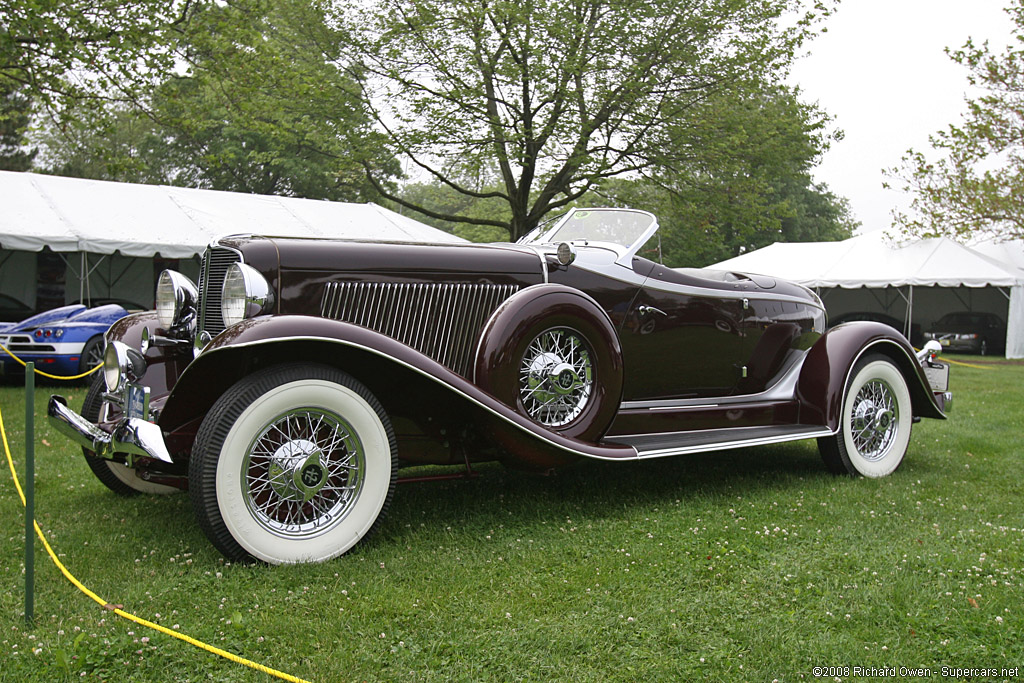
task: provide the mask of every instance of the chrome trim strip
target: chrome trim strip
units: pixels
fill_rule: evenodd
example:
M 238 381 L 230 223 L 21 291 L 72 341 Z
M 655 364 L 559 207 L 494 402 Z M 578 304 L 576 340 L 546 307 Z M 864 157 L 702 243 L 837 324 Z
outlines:
M 543 277 L 543 283 L 548 285 L 550 276 L 544 252 L 540 247 L 528 246 L 528 248 L 534 251 L 537 255 L 540 261 L 541 267 L 541 273 Z
M 827 429 L 822 429 L 810 432 L 749 439 L 739 439 L 726 442 L 711 444 L 658 449 L 649 451 L 638 451 L 638 459 L 645 459 L 695 453 L 709 452 L 734 448 L 764 445 L 832 436 L 837 433 Z
M 799 358 L 774 385 L 760 393 L 714 398 L 718 406 L 747 403 L 768 402 L 786 400 L 795 398 L 796 387 L 803 364 L 808 354 L 804 350 Z M 707 405 L 708 397 L 703 398 L 639 400 L 622 402 L 619 410 L 636 409 L 662 410 L 716 407 L 716 405 Z
M 688 404 L 684 406 L 670 405 L 649 407 L 648 410 L 652 411 L 667 411 L 683 409 L 707 409 L 720 407 L 720 404 L 696 404 L 690 405 Z
M 311 336 L 291 336 L 234 344 L 228 347 L 222 347 L 205 352 L 211 354 L 224 350 L 280 342 L 285 340 L 298 341 L 322 341 L 341 344 L 366 351 L 383 358 L 390 360 L 419 374 L 450 390 L 531 437 L 539 439 L 560 450 L 577 456 L 600 460 L 613 461 L 633 460 L 638 459 L 639 455 L 627 458 L 613 457 L 604 457 L 585 453 L 565 446 L 545 437 L 543 433 L 534 432 L 501 414 L 480 401 L 454 386 L 416 366 L 396 358 L 372 347 L 350 341 L 327 337 Z M 631 447 L 635 455 L 637 450 Z

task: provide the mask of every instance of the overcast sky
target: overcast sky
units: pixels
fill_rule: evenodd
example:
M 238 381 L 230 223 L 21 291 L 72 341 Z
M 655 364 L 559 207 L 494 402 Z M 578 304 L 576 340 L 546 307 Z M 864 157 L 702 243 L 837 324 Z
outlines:
M 951 61 L 943 51 L 945 47 L 959 48 L 971 36 L 978 44 L 987 38 L 994 47 L 1003 48 L 1010 40 L 1012 23 L 1003 10 L 1008 0 L 845 0 L 827 23 L 828 31 L 808 45 L 809 54 L 796 63 L 790 80 L 802 88 L 805 100 L 815 101 L 836 119 L 833 124 L 845 132 L 845 140 L 834 144 L 815 173 L 816 180 L 825 182 L 835 194 L 848 198 L 856 218 L 862 223 L 861 232 L 889 228 L 893 207 L 906 208 L 910 199 L 898 191 L 883 189 L 883 170 L 898 165 L 904 152 L 911 147 L 923 151 L 929 149 L 928 135 L 960 120 L 968 87 L 966 70 Z

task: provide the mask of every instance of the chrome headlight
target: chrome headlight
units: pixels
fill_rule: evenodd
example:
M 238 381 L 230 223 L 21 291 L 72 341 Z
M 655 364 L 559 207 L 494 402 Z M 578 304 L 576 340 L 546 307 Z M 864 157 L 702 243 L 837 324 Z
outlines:
M 242 263 L 234 263 L 228 268 L 222 290 L 222 317 L 226 326 L 231 326 L 243 320 L 257 316 L 270 309 L 274 304 L 273 293 L 268 284 L 261 274 L 252 267 Z
M 194 323 L 197 317 L 198 290 L 195 284 L 187 277 L 175 271 L 165 270 L 161 274 L 158 280 L 155 297 L 156 309 L 159 321 L 165 330 L 179 330 L 185 326 Z
M 567 266 L 575 261 L 577 254 L 575 246 L 568 242 L 562 242 L 557 246 L 556 257 L 560 265 Z
M 114 393 L 120 392 L 127 382 L 137 382 L 145 375 L 148 365 L 142 353 L 121 342 L 115 341 L 107 345 L 104 354 L 103 370 L 105 383 L 109 392 Z

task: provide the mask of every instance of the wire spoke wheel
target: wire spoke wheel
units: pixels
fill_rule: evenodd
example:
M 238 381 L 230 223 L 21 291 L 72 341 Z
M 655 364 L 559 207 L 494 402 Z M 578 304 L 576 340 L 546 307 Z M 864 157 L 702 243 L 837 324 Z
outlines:
M 818 439 L 818 444 L 823 459 L 828 469 L 834 473 L 870 477 L 888 476 L 900 466 L 908 449 L 913 417 L 911 400 L 906 379 L 892 360 L 880 354 L 872 354 L 859 361 L 853 369 L 845 390 L 839 429 L 835 435 Z
M 397 468 L 396 439 L 389 419 L 379 402 L 364 385 L 340 370 L 316 364 L 297 363 L 271 367 L 241 379 L 217 399 L 199 429 L 189 464 L 189 491 L 197 521 L 214 545 L 231 560 L 246 561 L 254 559 L 272 564 L 327 561 L 346 552 L 370 534 L 385 514 L 394 491 Z
M 315 535 L 329 528 L 345 516 L 360 492 L 365 468 L 365 456 L 362 445 L 352 427 L 336 414 L 322 409 L 302 408 L 277 417 L 263 429 L 254 440 L 243 462 L 244 494 L 247 507 L 262 527 L 288 538 L 305 535 Z
M 528 344 L 522 359 L 519 374 L 519 397 L 528 417 L 548 427 L 559 427 L 570 423 L 582 414 L 591 399 L 593 388 L 593 353 L 581 334 L 569 328 L 558 327 L 543 331 Z
M 899 408 L 892 388 L 888 383 L 876 379 L 865 384 L 856 396 L 852 410 L 852 440 L 859 454 L 866 460 L 874 462 L 882 459 L 893 442 L 899 420 Z

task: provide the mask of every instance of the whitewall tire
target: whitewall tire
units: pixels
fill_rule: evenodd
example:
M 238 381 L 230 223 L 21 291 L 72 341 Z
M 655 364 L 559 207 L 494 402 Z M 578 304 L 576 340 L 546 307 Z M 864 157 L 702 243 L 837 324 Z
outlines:
M 198 522 L 215 546 L 229 558 L 241 561 L 253 559 L 272 564 L 320 562 L 342 555 L 370 534 L 386 512 L 395 488 L 397 465 L 395 437 L 389 420 L 376 398 L 357 380 L 331 367 L 309 364 L 278 366 L 242 379 L 218 399 L 199 428 L 189 467 L 190 495 Z
M 885 356 L 874 354 L 861 359 L 854 368 L 844 393 L 839 433 L 833 436 L 819 439 L 819 450 L 829 471 L 873 478 L 884 477 L 895 471 L 901 464 L 908 448 L 913 420 L 911 399 L 905 378 L 893 362 Z

